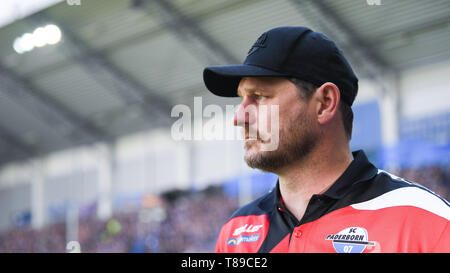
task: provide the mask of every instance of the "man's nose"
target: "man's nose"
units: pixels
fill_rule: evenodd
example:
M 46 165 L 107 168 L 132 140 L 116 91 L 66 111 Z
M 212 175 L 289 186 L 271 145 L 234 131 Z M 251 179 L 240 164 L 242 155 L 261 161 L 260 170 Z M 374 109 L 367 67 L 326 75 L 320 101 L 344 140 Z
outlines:
M 234 116 L 234 126 L 240 126 L 244 127 L 246 123 L 247 124 L 253 124 L 256 120 L 256 106 L 249 101 L 249 99 L 245 98 L 239 106 Z

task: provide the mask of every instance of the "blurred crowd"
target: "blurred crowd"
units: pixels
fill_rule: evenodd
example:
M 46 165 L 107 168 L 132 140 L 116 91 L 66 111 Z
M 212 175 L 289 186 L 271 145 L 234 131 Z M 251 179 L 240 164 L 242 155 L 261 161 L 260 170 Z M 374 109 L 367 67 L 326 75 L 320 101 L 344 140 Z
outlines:
M 224 195 L 220 188 L 214 188 L 199 192 L 180 192 L 162 197 L 155 205 L 149 207 L 143 206 L 132 211 L 128 209 L 114 214 L 112 218 L 103 221 L 97 219 L 95 213 L 90 215 L 80 217 L 78 224 L 78 241 L 82 252 L 113 252 L 117 253 L 128 252 L 214 252 L 216 240 L 221 227 L 238 207 L 236 198 L 231 198 Z M 0 235 L 0 252 L 66 252 L 66 226 L 63 222 L 49 226 L 39 230 L 34 230 L 30 228 L 20 228 Z
M 78 224 L 78 240 L 82 252 L 214 252 L 216 240 L 221 227 L 238 207 L 238 202 L 236 198 L 225 195 L 220 187 L 212 187 L 206 190 L 194 192 L 172 192 L 152 199 L 151 202 L 144 203 L 134 209 L 120 210 L 107 220 L 98 220 L 95 213 L 80 216 Z M 66 226 L 63 222 L 45 227 L 40 230 L 34 230 L 30 228 L 18 228 L 0 235 L 0 252 L 66 252 Z M 450 164 L 445 168 L 437 166 L 414 169 L 406 169 L 398 171 L 390 170 L 390 172 L 423 185 L 427 187 L 448 200 L 450 196 Z
M 393 173 L 400 177 L 404 178 L 410 181 L 415 182 L 422 185 L 426 187 L 447 200 L 450 200 L 450 164 L 447 164 L 446 167 L 438 166 L 433 166 L 417 168 L 410 168 L 397 171 L 391 169 L 391 173 Z

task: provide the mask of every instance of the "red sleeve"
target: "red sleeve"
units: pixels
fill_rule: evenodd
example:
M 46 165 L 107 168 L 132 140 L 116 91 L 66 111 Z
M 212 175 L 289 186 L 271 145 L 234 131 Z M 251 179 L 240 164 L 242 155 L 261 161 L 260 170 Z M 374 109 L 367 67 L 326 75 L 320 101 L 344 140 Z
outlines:
M 224 227 L 226 226 L 223 226 L 220 232 L 216 243 L 216 247 L 215 252 L 218 253 L 224 253 L 226 252 L 224 246 L 225 248 L 226 240 L 224 233 Z
M 444 229 L 437 243 L 437 244 L 432 251 L 432 252 L 437 253 L 450 253 L 450 226 L 448 221 L 447 224 Z

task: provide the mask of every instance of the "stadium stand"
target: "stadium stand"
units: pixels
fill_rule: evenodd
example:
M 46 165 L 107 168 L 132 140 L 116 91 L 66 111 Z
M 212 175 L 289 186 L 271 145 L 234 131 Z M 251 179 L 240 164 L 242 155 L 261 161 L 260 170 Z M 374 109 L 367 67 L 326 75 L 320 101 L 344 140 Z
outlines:
M 123 253 L 130 252 L 160 253 L 185 252 L 213 252 L 215 248 L 215 242 L 221 227 L 238 207 L 238 201 L 236 197 L 226 195 L 222 185 L 208 188 L 202 191 L 171 191 L 160 196 L 161 201 L 159 205 L 149 209 L 142 205 L 114 214 L 112 218 L 103 221 L 96 218 L 92 205 L 85 215 L 80 215 L 79 228 L 79 242 L 81 246 L 81 251 L 90 253 L 105 252 Z M 64 223 L 57 223 L 39 230 L 34 230 L 29 227 L 18 228 L 0 235 L 0 252 L 65 252 L 65 236 L 66 228 Z M 450 164 L 444 167 L 438 166 L 432 166 L 415 169 L 389 170 L 395 174 L 420 183 L 448 200 L 450 196 Z

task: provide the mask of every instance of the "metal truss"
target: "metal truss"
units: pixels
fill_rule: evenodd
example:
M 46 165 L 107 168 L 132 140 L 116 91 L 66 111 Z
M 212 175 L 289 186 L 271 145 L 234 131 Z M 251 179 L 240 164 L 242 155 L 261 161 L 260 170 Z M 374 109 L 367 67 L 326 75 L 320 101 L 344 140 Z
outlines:
M 104 53 L 92 48 L 85 42 L 78 37 L 64 22 L 53 19 L 42 12 L 28 18 L 36 23 L 46 23 L 53 22 L 61 28 L 64 36 L 64 48 L 67 57 L 74 60 L 84 69 L 100 84 L 110 91 L 114 92 L 127 106 L 134 107 L 138 107 L 144 115 L 148 118 L 147 120 L 153 127 L 163 126 L 167 126 L 172 123 L 170 117 L 171 106 L 167 99 L 156 92 L 143 85 L 117 66 L 116 64 L 112 63 Z
M 202 29 L 201 25 L 193 18 L 186 15 L 170 1 L 164 0 L 154 0 L 150 3 L 156 4 L 161 12 L 159 17 L 163 25 L 170 31 L 174 33 L 176 38 L 190 50 L 193 55 L 203 63 L 208 64 L 239 63 L 241 62 L 235 55 L 223 46 L 210 35 Z M 141 5 L 146 5 L 147 3 L 142 1 Z
M 37 87 L 27 79 L 19 75 L 10 69 L 0 63 L 0 81 L 2 85 L 1 91 L 8 95 L 12 99 L 13 99 L 33 115 L 35 115 L 52 128 L 61 132 L 63 137 L 74 135 L 80 135 L 92 141 L 102 140 L 111 138 L 94 124 L 80 117 L 69 109 Z

